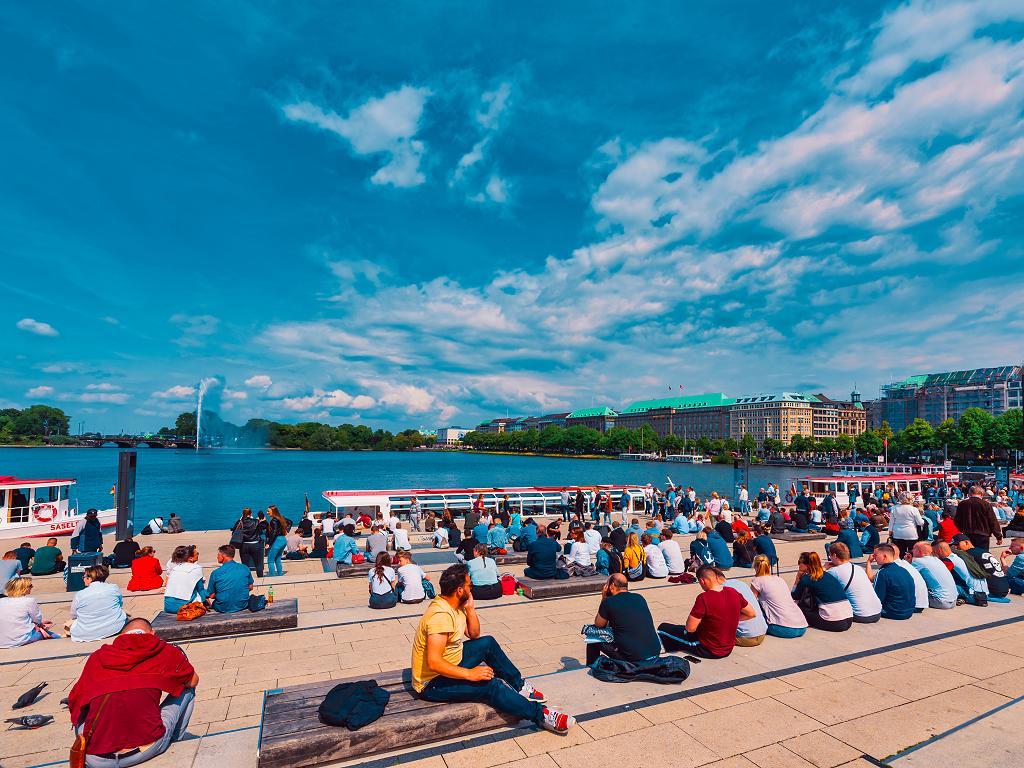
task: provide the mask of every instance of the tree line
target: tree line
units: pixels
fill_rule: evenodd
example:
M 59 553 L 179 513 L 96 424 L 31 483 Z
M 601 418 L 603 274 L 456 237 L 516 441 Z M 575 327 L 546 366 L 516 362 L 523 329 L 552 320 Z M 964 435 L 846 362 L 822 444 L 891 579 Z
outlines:
M 760 455 L 765 458 L 829 456 L 851 456 L 874 457 L 885 453 L 887 439 L 889 459 L 931 458 L 946 451 L 964 458 L 997 458 L 1012 450 L 1024 450 L 1021 409 L 1015 409 L 996 417 L 981 409 L 972 408 L 965 411 L 958 422 L 948 419 L 935 428 L 922 418 L 895 434 L 886 421 L 876 430 L 868 430 L 856 436 L 844 435 L 820 438 L 794 434 L 789 442 L 771 438 L 764 440 L 759 452 L 756 439 L 750 434 L 743 435 L 741 439 L 686 438 L 675 435 L 659 436 L 648 424 L 634 430 L 616 426 L 604 432 L 582 426 L 562 427 L 551 424 L 543 429 L 496 433 L 471 431 L 463 439 L 464 444 L 477 449 L 497 451 L 613 455 L 631 452 L 646 452 L 666 454 L 699 453 L 722 462 L 731 462 L 734 454 Z
M 0 443 L 6 444 L 31 443 L 72 444 L 76 441 L 69 436 L 69 417 L 59 408 L 46 405 L 34 405 L 23 409 L 9 408 L 0 410 Z

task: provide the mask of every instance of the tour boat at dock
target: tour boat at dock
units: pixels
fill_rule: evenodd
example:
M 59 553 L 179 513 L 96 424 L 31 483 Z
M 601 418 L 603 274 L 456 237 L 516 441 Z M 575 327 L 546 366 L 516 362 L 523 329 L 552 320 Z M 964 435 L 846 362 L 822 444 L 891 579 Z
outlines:
M 620 453 L 617 458 L 621 460 L 640 461 L 660 461 L 660 456 L 656 453 Z
M 917 495 L 923 495 L 926 486 L 933 484 L 939 485 L 952 483 L 949 473 L 933 473 L 927 474 L 916 473 L 912 474 L 884 474 L 846 475 L 794 478 L 791 485 L 798 490 L 802 487 L 806 487 L 819 505 L 828 493 L 835 492 L 837 501 L 842 509 L 849 506 L 849 489 L 855 489 L 857 493 L 857 508 L 863 508 L 865 496 L 871 496 L 877 488 L 897 493 L 904 491 Z M 787 496 L 787 501 L 792 503 L 792 499 Z
M 76 526 L 84 517 L 70 501 L 70 488 L 77 480 L 67 478 L 57 479 L 26 479 L 0 475 L 0 538 L 39 538 L 72 534 Z M 116 525 L 116 509 L 99 510 L 99 522 L 104 529 Z
M 485 508 L 493 511 L 507 494 L 514 510 L 524 515 L 559 515 L 561 510 L 561 487 L 492 487 L 488 488 L 377 490 L 326 490 L 321 494 L 339 517 L 349 512 L 354 517 L 365 510 L 373 517 L 378 510 L 386 520 L 395 515 L 407 519 L 411 498 L 416 498 L 423 512 L 432 511 L 439 515 L 447 508 L 455 515 L 463 514 L 471 509 L 475 500 L 482 494 Z M 577 489 L 611 495 L 614 509 L 620 512 L 622 494 L 628 494 L 630 513 L 644 511 L 644 490 L 641 486 L 597 485 L 593 486 L 564 486 L 570 497 L 569 506 L 573 508 Z
M 669 462 L 687 464 L 694 464 L 711 463 L 712 459 L 709 457 L 705 457 L 699 454 L 670 454 L 665 457 L 665 461 Z
M 948 482 L 959 483 L 959 476 L 957 472 L 946 470 L 942 464 L 879 463 L 859 462 L 837 464 L 830 467 L 837 475 L 851 476 L 898 475 L 944 475 Z

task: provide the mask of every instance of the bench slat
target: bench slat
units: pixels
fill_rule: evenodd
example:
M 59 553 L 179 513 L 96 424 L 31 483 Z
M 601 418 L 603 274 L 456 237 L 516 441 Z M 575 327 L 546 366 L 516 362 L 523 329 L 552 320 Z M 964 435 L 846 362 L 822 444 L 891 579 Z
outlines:
M 318 728 L 332 729 L 336 727 L 323 724 L 319 719 L 319 711 L 320 700 L 301 707 L 297 707 L 289 712 L 280 712 L 264 717 L 263 726 L 264 737 L 278 737 L 300 731 L 307 734 Z M 419 713 L 429 708 L 448 705 L 437 702 L 429 702 L 411 696 L 401 701 L 390 700 L 382 719 L 399 716 L 404 716 L 405 712 L 414 711 Z
M 518 582 L 523 589 L 525 596 L 530 599 L 587 594 L 599 594 L 608 577 L 601 575 L 585 577 L 574 577 L 566 579 L 537 580 L 524 577 L 519 578 Z
M 323 697 L 331 689 L 340 683 L 351 682 L 362 679 L 374 679 L 380 687 L 386 688 L 390 691 L 399 690 L 409 684 L 409 670 L 403 671 L 399 670 L 381 674 L 375 677 L 351 678 L 337 679 L 285 688 L 281 692 L 269 694 L 267 698 L 267 706 L 272 707 L 304 698 L 318 696 Z
M 278 599 L 262 611 L 255 613 L 245 611 L 228 614 L 222 614 L 211 611 L 199 618 L 189 622 L 178 622 L 175 614 L 163 612 L 156 615 L 152 622 L 155 633 L 166 641 L 179 641 L 221 635 L 246 634 L 257 632 L 296 628 L 298 624 L 297 599 Z

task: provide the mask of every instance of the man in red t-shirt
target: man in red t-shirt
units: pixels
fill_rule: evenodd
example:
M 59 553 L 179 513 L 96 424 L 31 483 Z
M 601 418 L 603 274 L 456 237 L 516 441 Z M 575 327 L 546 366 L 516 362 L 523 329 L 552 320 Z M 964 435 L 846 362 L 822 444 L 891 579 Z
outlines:
M 703 565 L 697 571 L 697 578 L 703 591 L 697 598 L 684 626 L 663 623 L 657 628 L 666 652 L 685 651 L 701 657 L 716 659 L 728 656 L 736 645 L 736 633 L 739 622 L 756 617 L 755 610 L 738 591 L 724 585 L 726 577 L 723 571 L 713 565 Z
M 165 752 L 172 742 L 183 738 L 193 710 L 198 676 L 183 652 L 157 636 L 146 619 L 134 619 L 128 622 L 113 642 L 102 646 L 88 658 L 81 676 L 69 694 L 69 708 L 75 732 L 86 734 L 86 768 L 127 768 L 144 762 Z M 161 702 L 163 692 L 169 695 Z

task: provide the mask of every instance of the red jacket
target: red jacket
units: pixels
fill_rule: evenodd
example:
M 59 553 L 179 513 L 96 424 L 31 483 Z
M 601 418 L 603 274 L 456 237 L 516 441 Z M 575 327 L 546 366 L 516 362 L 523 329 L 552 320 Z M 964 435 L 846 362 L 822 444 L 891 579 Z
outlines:
M 155 557 L 148 555 L 136 558 L 131 563 L 132 576 L 126 588 L 130 591 L 143 591 L 155 589 L 160 589 L 163 585 L 161 565 Z

